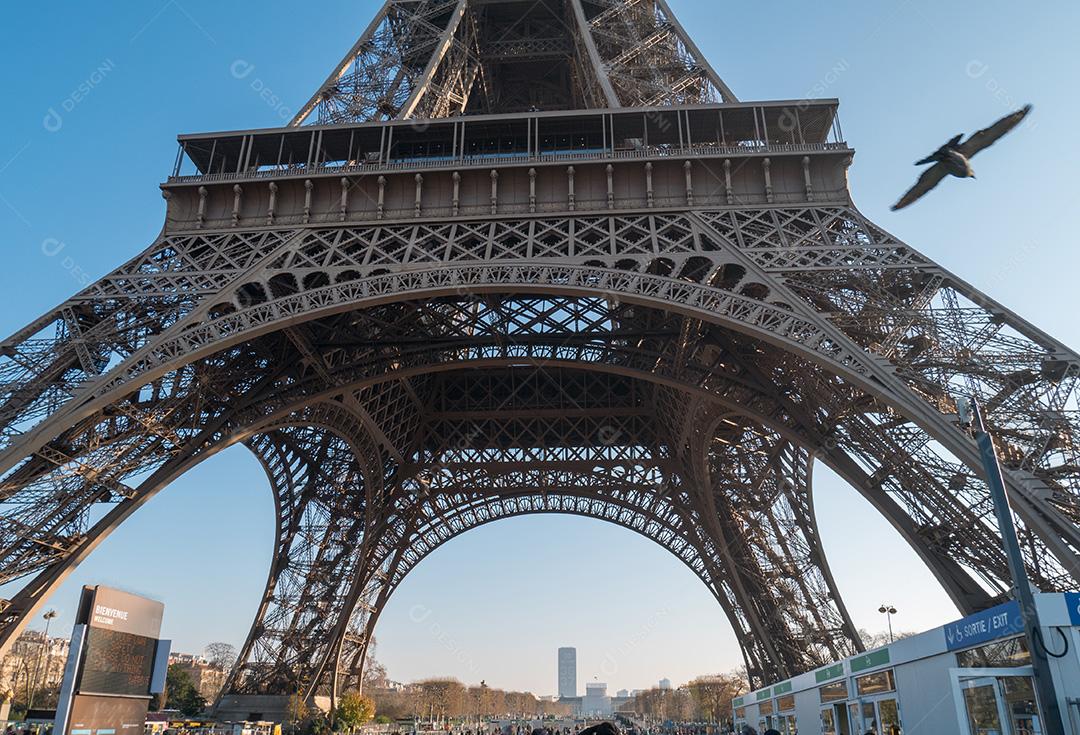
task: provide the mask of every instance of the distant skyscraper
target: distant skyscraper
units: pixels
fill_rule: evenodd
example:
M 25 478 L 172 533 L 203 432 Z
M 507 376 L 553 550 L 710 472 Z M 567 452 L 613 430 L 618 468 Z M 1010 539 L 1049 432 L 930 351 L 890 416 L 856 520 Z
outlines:
M 659 688 L 663 690 L 670 690 L 672 687 L 671 680 L 664 678 L 659 681 Z
M 558 689 L 559 697 L 577 697 L 577 685 L 576 648 L 570 647 L 563 647 L 558 649 Z

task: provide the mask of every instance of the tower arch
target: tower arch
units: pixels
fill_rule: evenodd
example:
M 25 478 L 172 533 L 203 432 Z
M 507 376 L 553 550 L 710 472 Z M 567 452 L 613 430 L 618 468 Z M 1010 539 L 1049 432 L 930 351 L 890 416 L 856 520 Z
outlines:
M 958 395 L 976 394 L 1000 446 L 1031 579 L 1043 590 L 1067 589 L 1080 580 L 1080 357 L 874 224 L 853 207 L 845 178 L 853 152 L 838 135 L 836 100 L 739 104 L 663 2 L 563 0 L 535 11 L 527 27 L 549 29 L 543 15 L 557 5 L 571 21 L 544 38 L 495 38 L 507 9 L 463 0 L 391 0 L 291 127 L 182 137 L 180 154 L 196 172 L 168 177 L 165 230 L 149 249 L 0 343 L 0 582 L 27 581 L 11 600 L 0 601 L 0 649 L 9 644 L 54 587 L 116 527 L 176 477 L 228 445 L 247 443 L 267 468 L 277 503 L 276 551 L 268 585 L 222 706 L 240 708 L 253 697 L 331 694 L 357 682 L 372 625 L 401 578 L 435 547 L 479 524 L 528 512 L 578 512 L 646 532 L 694 569 L 725 608 L 755 682 L 784 678 L 855 650 L 859 644 L 820 549 L 811 503 L 811 467 L 819 459 L 849 481 L 905 537 L 964 613 L 982 609 L 1006 593 L 1008 576 L 972 443 L 951 418 Z M 536 110 L 513 91 L 515 75 L 540 66 L 567 72 L 544 80 Z M 92 526 L 90 509 L 111 506 Z

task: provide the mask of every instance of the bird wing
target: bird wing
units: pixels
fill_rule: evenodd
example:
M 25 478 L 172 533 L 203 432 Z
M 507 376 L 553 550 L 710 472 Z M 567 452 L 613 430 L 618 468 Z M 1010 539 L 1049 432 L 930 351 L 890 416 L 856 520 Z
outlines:
M 892 207 L 892 212 L 901 209 L 911 204 L 933 189 L 947 174 L 944 164 L 938 163 L 924 171 L 914 186 Z
M 965 157 L 969 158 L 992 145 L 998 140 L 1022 122 L 1032 108 L 1030 104 L 1025 107 L 999 120 L 989 127 L 975 133 L 966 141 L 959 146 L 959 150 Z

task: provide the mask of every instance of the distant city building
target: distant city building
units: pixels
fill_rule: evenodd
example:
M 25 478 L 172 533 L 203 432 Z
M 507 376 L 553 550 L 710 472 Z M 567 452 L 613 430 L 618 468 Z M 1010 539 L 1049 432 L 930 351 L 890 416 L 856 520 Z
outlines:
M 191 678 L 193 684 L 201 696 L 209 702 L 213 702 L 217 697 L 225 683 L 227 672 L 211 665 L 205 657 L 197 654 L 170 653 L 169 660 L 169 665 L 174 666 L 186 672 Z
M 386 691 L 405 692 L 409 692 L 417 690 L 417 685 L 413 683 L 400 682 L 391 680 L 385 678 L 375 684 L 374 687 L 386 690 Z
M 174 652 L 170 652 L 169 659 L 169 665 L 177 664 L 181 666 L 190 667 L 202 665 L 208 665 L 209 661 L 203 656 L 199 654 L 190 654 Z
M 607 696 L 607 687 L 606 683 L 593 682 L 586 685 L 586 693 L 582 700 L 581 713 L 586 716 L 608 716 L 612 714 L 612 703 L 611 698 Z
M 25 692 L 29 683 L 36 684 L 36 689 L 46 691 L 45 701 L 40 697 L 36 700 L 47 706 L 55 706 L 55 697 L 62 680 L 69 647 L 69 639 L 60 637 L 46 637 L 43 631 L 26 630 L 17 637 L 7 653 L 0 661 L 0 701 L 5 701 L 7 695 L 17 692 Z
M 557 701 L 561 705 L 568 707 L 572 716 L 581 716 L 583 712 L 583 697 L 559 697 Z
M 563 647 L 558 649 L 558 692 L 559 698 L 573 698 L 577 696 L 577 674 L 576 647 Z
M 672 684 L 670 679 L 664 678 L 659 681 L 659 688 L 662 690 L 668 690 L 672 689 Z
M 622 689 L 617 691 L 616 696 L 619 698 L 626 698 L 631 696 L 628 690 Z

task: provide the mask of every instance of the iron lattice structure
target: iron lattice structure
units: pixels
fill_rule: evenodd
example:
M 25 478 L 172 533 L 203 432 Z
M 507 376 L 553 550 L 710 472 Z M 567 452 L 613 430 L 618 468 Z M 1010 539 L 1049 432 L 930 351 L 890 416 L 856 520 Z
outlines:
M 333 695 L 360 682 L 367 643 L 389 596 L 409 571 L 442 543 L 481 524 L 528 513 L 568 513 L 602 519 L 636 531 L 671 551 L 706 584 L 735 628 L 753 681 L 779 680 L 859 650 L 860 643 L 827 564 L 813 514 L 812 467 L 820 460 L 847 480 L 905 537 L 964 613 L 982 609 L 1006 595 L 1009 576 L 974 445 L 952 418 L 957 395 L 977 394 L 1000 449 L 1031 577 L 1044 591 L 1072 588 L 1080 577 L 1078 355 L 865 219 L 852 204 L 845 177 L 853 153 L 840 137 L 835 100 L 738 103 L 694 46 L 663 0 L 555 0 L 539 3 L 480 0 L 391 0 L 292 127 L 181 137 L 177 167 L 162 189 L 168 205 L 164 232 L 146 251 L 0 344 L 0 583 L 24 582 L 0 607 L 0 643 L 9 644 L 57 585 L 118 525 L 179 475 L 228 446 L 244 443 L 264 465 L 277 506 L 276 546 L 266 590 L 221 706 L 264 710 L 260 697 Z

